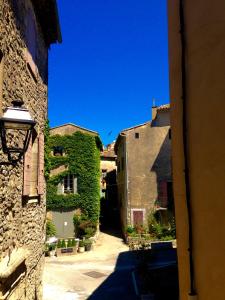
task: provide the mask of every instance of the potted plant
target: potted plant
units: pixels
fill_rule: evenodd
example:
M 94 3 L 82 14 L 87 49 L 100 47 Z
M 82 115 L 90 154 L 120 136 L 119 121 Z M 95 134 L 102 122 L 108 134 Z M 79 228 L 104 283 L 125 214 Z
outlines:
M 78 249 L 78 241 L 74 239 L 72 239 L 71 242 L 71 247 L 73 247 L 74 251 L 73 249 L 74 253 L 77 253 Z
M 49 244 L 49 256 L 51 257 L 55 256 L 56 252 L 56 244 Z
M 90 251 L 92 247 L 92 241 L 89 239 L 85 239 L 87 240 L 84 240 L 85 251 Z
M 80 242 L 79 240 L 79 245 L 78 252 L 81 253 L 85 252 L 85 244 L 83 240 L 81 240 Z

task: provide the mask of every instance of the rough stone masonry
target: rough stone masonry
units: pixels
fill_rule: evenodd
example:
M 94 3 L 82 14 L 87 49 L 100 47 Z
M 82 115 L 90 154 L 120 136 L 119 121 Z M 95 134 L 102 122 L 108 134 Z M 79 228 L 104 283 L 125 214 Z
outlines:
M 47 113 L 47 87 L 48 65 L 48 47 L 53 42 L 60 41 L 60 33 L 56 18 L 57 12 L 53 11 L 49 3 L 55 1 L 5 0 L 0 0 L 0 116 L 6 107 L 11 106 L 11 102 L 17 99 L 22 100 L 36 122 L 35 128 L 28 151 L 22 159 L 14 165 L 7 163 L 7 156 L 0 151 L 0 299 L 21 300 L 42 299 L 42 273 L 44 258 L 45 224 L 46 205 L 45 200 L 45 183 L 39 179 L 43 174 L 43 165 L 41 170 L 40 165 L 43 161 L 43 136 Z M 25 159 L 30 176 L 25 177 Z M 50 25 L 47 21 L 47 17 L 43 14 L 48 14 L 48 19 L 52 21 Z M 19 140 L 19 135 L 12 142 Z M 44 26 L 48 27 L 44 33 Z

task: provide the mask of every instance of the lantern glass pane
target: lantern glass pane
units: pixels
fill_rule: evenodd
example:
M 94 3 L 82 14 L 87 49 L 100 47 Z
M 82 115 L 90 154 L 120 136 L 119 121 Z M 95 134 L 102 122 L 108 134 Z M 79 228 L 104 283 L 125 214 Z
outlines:
M 9 122 L 5 121 L 4 124 L 5 129 L 9 129 L 22 130 L 29 130 L 31 128 L 31 124 L 27 123 L 29 124 L 26 124 L 18 122 Z

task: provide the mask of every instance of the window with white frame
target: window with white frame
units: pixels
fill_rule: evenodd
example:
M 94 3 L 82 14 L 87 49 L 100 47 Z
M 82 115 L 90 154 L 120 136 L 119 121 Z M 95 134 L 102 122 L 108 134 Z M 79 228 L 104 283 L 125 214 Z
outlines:
M 70 174 L 67 174 L 63 179 L 58 185 L 57 194 L 69 194 L 71 193 L 76 194 L 77 192 L 77 179 L 74 175 Z

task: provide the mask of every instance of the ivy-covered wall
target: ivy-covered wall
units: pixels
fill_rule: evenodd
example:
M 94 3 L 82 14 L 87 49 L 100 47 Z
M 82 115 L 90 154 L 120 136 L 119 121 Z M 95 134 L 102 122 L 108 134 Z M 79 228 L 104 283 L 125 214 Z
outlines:
M 47 182 L 47 210 L 58 210 L 63 211 L 80 208 L 83 213 L 87 215 L 90 220 L 97 222 L 99 218 L 100 208 L 100 156 L 101 142 L 98 136 L 94 136 L 80 132 L 76 132 L 71 135 L 60 136 L 60 135 L 49 136 L 47 128 L 46 131 L 46 155 L 45 159 Z M 67 174 L 73 174 L 77 179 L 77 194 L 65 194 L 57 195 L 57 186 Z M 50 151 L 58 146 L 62 146 L 65 154 L 64 156 L 53 156 Z M 54 176 L 49 176 L 50 171 L 62 165 L 66 166 L 66 170 Z

